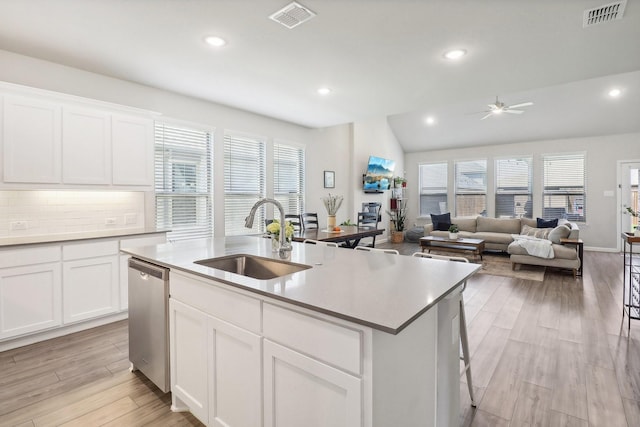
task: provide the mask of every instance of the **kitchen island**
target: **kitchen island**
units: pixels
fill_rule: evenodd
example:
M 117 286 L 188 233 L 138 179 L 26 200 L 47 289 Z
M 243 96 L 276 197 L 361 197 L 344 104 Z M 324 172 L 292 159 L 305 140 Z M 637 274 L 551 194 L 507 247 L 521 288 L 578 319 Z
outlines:
M 234 237 L 181 242 L 136 248 L 124 248 L 123 252 L 170 269 L 170 337 L 173 410 L 189 410 L 207 425 L 252 426 L 391 426 L 457 425 L 459 407 L 459 302 L 462 283 L 478 269 L 478 265 L 457 263 L 294 243 L 290 262 L 311 268 L 265 281 L 200 265 L 196 261 L 239 254 L 277 259 L 277 254 L 272 254 L 270 240 L 257 237 Z

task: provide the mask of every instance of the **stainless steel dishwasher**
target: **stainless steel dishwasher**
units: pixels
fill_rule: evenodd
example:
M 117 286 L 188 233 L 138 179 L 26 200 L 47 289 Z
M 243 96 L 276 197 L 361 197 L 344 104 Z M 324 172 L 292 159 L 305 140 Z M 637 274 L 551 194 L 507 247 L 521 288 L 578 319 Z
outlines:
M 169 288 L 169 270 L 165 268 L 134 258 L 130 258 L 128 263 L 129 267 L 128 275 L 129 327 L 129 357 L 131 364 L 131 370 L 139 370 L 159 388 L 164 392 L 170 391 L 168 304 Z

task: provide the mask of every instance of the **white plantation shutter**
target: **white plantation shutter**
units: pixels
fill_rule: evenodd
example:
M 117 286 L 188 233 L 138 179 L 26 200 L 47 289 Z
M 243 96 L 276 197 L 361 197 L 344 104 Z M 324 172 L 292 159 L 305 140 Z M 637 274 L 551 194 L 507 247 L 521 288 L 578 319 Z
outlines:
M 565 218 L 571 221 L 585 222 L 586 218 L 586 197 L 585 154 L 575 154 L 551 155 L 543 156 L 543 177 L 544 181 L 543 202 L 543 219 Z
M 167 236 L 169 240 L 179 240 L 195 238 L 211 237 L 213 233 L 212 192 L 212 136 L 209 132 L 184 128 L 163 123 L 155 123 L 155 180 L 156 202 L 156 224 L 158 228 L 172 230 Z
M 496 217 L 512 217 L 510 218 L 521 217 L 532 218 L 532 157 L 520 158 L 496 159 Z
M 290 214 L 303 214 L 304 206 L 305 149 L 280 143 L 274 143 L 274 195 L 276 200 L 280 202 L 283 206 L 285 213 Z
M 234 134 L 225 134 L 224 141 L 224 180 L 225 202 L 225 235 L 257 234 L 264 231 L 265 210 L 264 205 L 259 208 L 254 219 L 253 229 L 245 228 L 245 220 L 255 202 L 266 196 L 266 142 L 257 138 Z
M 424 164 L 419 165 L 420 199 L 420 216 L 426 216 L 433 214 L 440 214 L 448 212 L 447 199 L 448 167 L 447 162 L 440 163 Z
M 480 215 L 486 216 L 487 169 L 487 164 L 486 160 L 475 160 L 471 161 L 461 161 L 455 162 L 455 217 L 474 217 Z

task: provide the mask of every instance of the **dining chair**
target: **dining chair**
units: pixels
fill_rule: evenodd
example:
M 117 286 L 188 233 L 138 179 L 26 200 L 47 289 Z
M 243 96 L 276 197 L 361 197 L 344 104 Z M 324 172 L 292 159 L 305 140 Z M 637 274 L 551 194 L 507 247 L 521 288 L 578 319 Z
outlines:
M 468 341 L 468 336 L 466 324 L 466 318 L 464 306 L 464 299 L 461 294 L 460 303 L 460 323 L 459 327 L 460 331 L 460 337 L 462 349 L 462 356 L 461 358 L 464 362 L 464 373 L 466 373 L 467 383 L 471 401 L 471 406 L 476 407 L 473 390 L 472 380 L 471 376 L 470 357 Z M 436 255 L 428 253 L 417 252 L 412 254 L 413 257 L 429 258 L 457 262 L 462 262 L 469 263 L 469 260 L 463 257 Z M 464 292 L 467 282 L 465 279 L 460 293 Z
M 353 249 L 355 250 L 373 252 L 377 252 L 390 254 L 399 255 L 399 251 L 394 249 L 373 248 L 372 247 L 364 246 L 357 246 Z
M 302 225 L 303 229 L 319 229 L 318 214 L 316 213 L 303 213 L 301 216 Z
M 357 225 L 359 228 L 364 227 L 377 229 L 379 223 L 381 219 L 380 214 L 381 204 L 376 202 L 372 202 L 368 203 L 363 203 L 363 211 L 357 213 Z M 372 243 L 365 246 L 375 247 L 376 236 L 372 236 Z
M 310 239 L 305 239 L 302 243 L 309 244 L 313 244 L 321 246 L 332 247 L 334 247 L 338 248 L 340 246 L 335 242 L 329 242 L 316 240 Z
M 298 232 L 302 230 L 302 228 L 301 215 L 295 214 L 285 214 L 285 221 L 289 221 L 292 225 L 294 229 L 294 231 Z

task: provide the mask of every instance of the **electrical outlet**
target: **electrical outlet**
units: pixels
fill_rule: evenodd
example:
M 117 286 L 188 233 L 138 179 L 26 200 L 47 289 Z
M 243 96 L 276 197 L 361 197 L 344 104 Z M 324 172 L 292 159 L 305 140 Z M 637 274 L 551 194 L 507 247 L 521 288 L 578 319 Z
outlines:
M 12 231 L 17 230 L 26 230 L 28 229 L 28 225 L 27 221 L 12 221 L 14 222 L 10 222 L 10 228 Z
M 105 218 L 105 225 L 116 225 L 116 218 L 112 217 L 110 218 Z
M 133 213 L 129 213 L 124 215 L 125 224 L 128 225 L 137 223 L 137 214 Z

